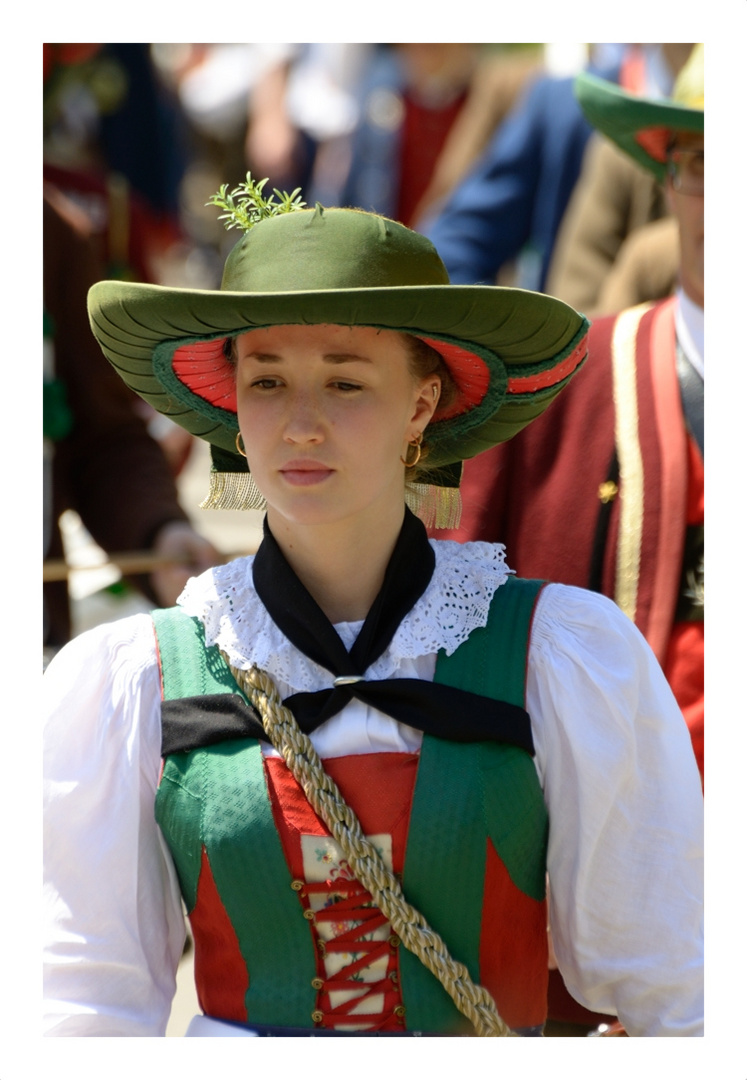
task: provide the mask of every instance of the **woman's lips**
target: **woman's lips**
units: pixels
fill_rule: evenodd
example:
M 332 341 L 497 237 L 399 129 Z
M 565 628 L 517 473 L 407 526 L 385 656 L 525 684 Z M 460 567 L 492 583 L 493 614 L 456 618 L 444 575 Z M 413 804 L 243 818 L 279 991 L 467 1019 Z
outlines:
M 310 486 L 321 482 L 333 474 L 333 470 L 317 462 L 301 461 L 291 461 L 283 466 L 280 470 L 283 477 L 289 484 L 296 486 Z

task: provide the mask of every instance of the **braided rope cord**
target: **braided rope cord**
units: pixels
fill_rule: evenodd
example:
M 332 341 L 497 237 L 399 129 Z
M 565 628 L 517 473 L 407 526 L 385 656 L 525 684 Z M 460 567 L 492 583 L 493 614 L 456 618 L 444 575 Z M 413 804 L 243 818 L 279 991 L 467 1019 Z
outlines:
M 343 851 L 360 883 L 367 889 L 401 941 L 441 983 L 458 1008 L 470 1021 L 479 1037 L 517 1037 L 499 1015 L 489 992 L 473 982 L 466 967 L 452 958 L 444 941 L 429 925 L 420 912 L 407 902 L 397 879 L 384 863 L 376 849 L 364 835 L 357 817 L 345 801 L 338 787 L 326 772 L 308 736 L 301 731 L 291 711 L 285 707 L 272 680 L 266 673 L 255 667 L 245 671 L 234 668 L 223 654 L 235 679 L 259 713 L 267 735 L 302 788 L 308 800 Z

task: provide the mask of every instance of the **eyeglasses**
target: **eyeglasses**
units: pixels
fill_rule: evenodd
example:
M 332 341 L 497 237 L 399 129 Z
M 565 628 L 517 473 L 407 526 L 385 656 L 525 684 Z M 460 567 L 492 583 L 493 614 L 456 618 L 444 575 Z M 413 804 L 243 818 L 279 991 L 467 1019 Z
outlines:
M 674 190 L 681 194 L 702 196 L 704 192 L 704 150 L 689 150 L 673 148 L 668 151 L 667 158 L 667 173 L 671 180 Z

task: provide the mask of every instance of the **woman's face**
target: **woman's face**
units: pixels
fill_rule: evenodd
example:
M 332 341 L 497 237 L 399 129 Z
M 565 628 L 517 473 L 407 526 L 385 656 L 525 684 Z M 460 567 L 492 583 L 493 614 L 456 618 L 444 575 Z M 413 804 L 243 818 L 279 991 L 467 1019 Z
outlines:
M 423 431 L 435 408 L 438 375 L 416 380 L 410 369 L 406 344 L 400 334 L 368 328 L 322 325 L 314 326 L 280 326 L 251 331 L 237 338 L 237 394 L 238 418 L 250 469 L 271 510 L 298 524 L 330 523 L 365 513 L 375 522 L 377 513 L 403 504 L 405 458 L 408 443 Z

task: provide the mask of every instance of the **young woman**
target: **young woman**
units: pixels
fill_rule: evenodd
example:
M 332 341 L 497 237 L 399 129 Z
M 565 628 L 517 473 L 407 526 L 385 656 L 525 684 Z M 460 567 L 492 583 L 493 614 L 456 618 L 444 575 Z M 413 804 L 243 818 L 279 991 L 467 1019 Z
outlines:
M 375 214 L 319 207 L 269 217 L 250 228 L 228 257 L 221 290 L 205 292 L 100 282 L 88 297 L 92 326 L 105 354 L 136 392 L 213 445 L 210 505 L 267 506 L 263 540 L 256 555 L 216 568 L 188 583 L 177 608 L 100 627 L 72 641 L 47 669 L 47 1033 L 53 1035 L 159 1035 L 165 1032 L 184 935 L 182 902 L 189 912 L 201 1009 L 190 1034 L 541 1034 L 547 1004 L 547 903 L 555 951 L 567 985 L 588 1008 L 618 1015 L 633 1036 L 702 1035 L 701 791 L 686 728 L 657 663 L 634 626 L 607 599 L 575 588 L 518 581 L 506 565 L 502 545 L 429 541 L 422 520 L 454 523 L 461 461 L 512 435 L 546 408 L 586 356 L 584 318 L 552 298 L 517 290 L 453 286 L 429 241 Z

